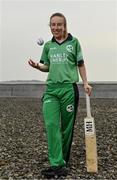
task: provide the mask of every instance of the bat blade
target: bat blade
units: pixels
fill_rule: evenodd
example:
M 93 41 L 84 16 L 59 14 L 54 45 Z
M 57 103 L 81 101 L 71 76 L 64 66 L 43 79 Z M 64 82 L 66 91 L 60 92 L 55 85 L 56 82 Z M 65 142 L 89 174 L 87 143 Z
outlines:
M 97 157 L 97 152 L 96 137 L 95 129 L 94 118 L 92 117 L 87 117 L 84 119 L 85 133 L 85 137 L 86 153 L 86 160 L 87 172 L 98 172 Z

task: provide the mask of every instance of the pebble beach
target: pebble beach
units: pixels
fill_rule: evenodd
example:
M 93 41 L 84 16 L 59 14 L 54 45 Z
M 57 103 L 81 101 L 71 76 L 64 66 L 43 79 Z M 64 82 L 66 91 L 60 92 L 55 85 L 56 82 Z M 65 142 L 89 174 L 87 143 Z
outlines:
M 42 104 L 41 99 L 37 98 L 14 98 L 16 97 L 8 98 L 2 98 L 1 96 L 0 101 L 0 180 L 8 179 L 11 180 L 23 180 L 21 179 L 29 180 L 39 180 L 44 179 L 41 175 L 41 170 L 49 166 L 49 163 L 47 155 L 48 150 L 47 147 L 46 135 L 42 113 Z M 69 172 L 66 178 L 60 178 L 63 179 L 69 179 L 73 180 L 77 179 L 88 180 L 88 179 L 93 180 L 97 179 L 104 180 L 117 180 L 117 99 L 104 99 L 92 98 L 91 101 L 92 117 L 93 115 L 95 121 L 97 142 L 98 162 L 98 173 L 88 173 L 86 169 L 86 159 L 84 135 L 84 119 L 86 116 L 85 99 L 80 99 L 79 106 L 74 129 L 74 134 L 71 152 L 70 161 Z

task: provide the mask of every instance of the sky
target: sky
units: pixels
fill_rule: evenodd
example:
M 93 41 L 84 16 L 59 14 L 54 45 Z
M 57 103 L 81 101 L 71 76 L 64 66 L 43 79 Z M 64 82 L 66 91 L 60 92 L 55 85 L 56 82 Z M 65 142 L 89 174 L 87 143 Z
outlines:
M 1 15 L 0 22 L 0 36 L 1 40 L 0 49 L 0 81 L 21 80 L 38 80 L 45 81 L 47 77 L 47 73 L 44 73 L 30 67 L 27 62 L 29 58 L 31 58 L 39 63 L 43 46 L 38 46 L 36 42 L 39 37 L 43 38 L 45 42 L 51 39 L 52 37 L 49 26 L 49 18 L 53 13 L 57 12 L 61 12 L 66 16 L 67 22 L 68 31 L 79 40 L 81 45 L 86 66 L 87 72 L 88 81 L 117 81 L 117 15 L 117 0 L 84 0 L 80 1 L 78 0 L 74 1 L 60 0 L 13 0 L 2 0 L 0 3 L 0 11 Z

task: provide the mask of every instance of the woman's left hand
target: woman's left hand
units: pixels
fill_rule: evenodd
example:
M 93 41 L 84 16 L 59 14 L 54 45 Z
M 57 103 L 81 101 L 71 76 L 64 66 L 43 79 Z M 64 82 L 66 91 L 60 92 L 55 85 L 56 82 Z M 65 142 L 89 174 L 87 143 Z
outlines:
M 86 93 L 90 96 L 92 91 L 92 87 L 88 84 L 84 84 L 84 88 Z

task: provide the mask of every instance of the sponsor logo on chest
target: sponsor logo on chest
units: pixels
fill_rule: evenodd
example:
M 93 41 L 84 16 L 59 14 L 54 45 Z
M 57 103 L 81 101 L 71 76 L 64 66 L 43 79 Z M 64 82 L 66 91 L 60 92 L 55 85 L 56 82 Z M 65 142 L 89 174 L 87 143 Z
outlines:
M 62 51 L 61 52 L 61 48 L 60 46 L 60 50 L 59 52 L 59 48 L 55 47 L 51 47 L 50 50 L 50 62 L 53 64 L 59 64 L 64 63 L 64 64 L 68 63 L 68 57 L 69 53 L 72 53 L 73 51 L 73 46 L 69 44 L 69 45 L 64 46 Z
M 61 63 L 67 63 L 68 61 L 68 54 L 64 53 L 54 53 L 50 55 L 50 62 L 54 64 L 54 63 L 58 63 L 56 64 Z

